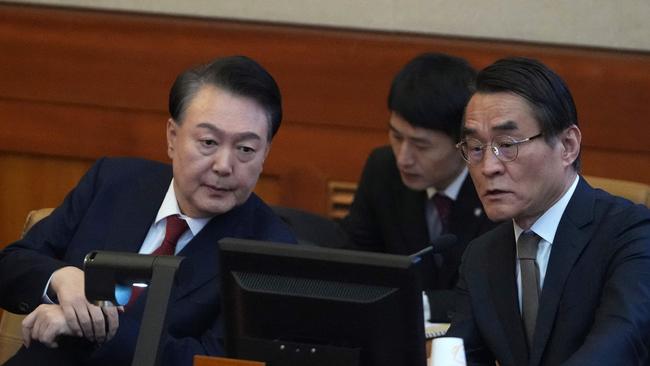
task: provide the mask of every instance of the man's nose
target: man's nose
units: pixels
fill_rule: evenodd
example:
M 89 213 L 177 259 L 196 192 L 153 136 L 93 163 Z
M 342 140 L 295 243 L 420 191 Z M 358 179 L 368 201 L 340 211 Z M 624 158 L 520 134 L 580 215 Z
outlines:
M 400 144 L 397 150 L 397 154 L 396 159 L 399 166 L 408 166 L 413 164 L 414 162 L 413 154 L 413 150 L 411 146 L 406 142 L 402 142 L 404 143 Z
M 487 146 L 484 152 L 483 160 L 480 162 L 481 166 L 481 171 L 483 175 L 487 176 L 491 176 L 502 172 L 504 168 L 504 162 L 497 158 L 496 152 L 493 147 Z
M 232 160 L 234 156 L 233 152 L 229 149 L 224 147 L 220 147 L 214 154 L 213 159 L 212 170 L 216 172 L 219 176 L 226 176 L 231 174 L 233 169 Z

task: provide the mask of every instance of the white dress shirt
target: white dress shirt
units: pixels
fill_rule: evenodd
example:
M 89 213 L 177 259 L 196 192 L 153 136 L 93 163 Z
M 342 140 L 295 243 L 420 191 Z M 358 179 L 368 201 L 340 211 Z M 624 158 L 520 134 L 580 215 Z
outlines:
M 204 218 L 191 218 L 181 213 L 173 186 L 174 180 L 172 180 L 154 221 L 149 230 L 139 251 L 140 254 L 150 254 L 161 245 L 165 235 L 166 227 L 166 218 L 171 215 L 178 215 L 187 222 L 189 229 L 184 232 L 178 240 L 176 246 L 175 255 L 179 252 L 188 244 L 190 240 L 200 232 L 210 220 L 212 217 Z
M 563 214 L 577 186 L 579 179 L 577 175 L 575 180 L 561 198 L 533 223 L 530 230 L 536 234 L 541 238 L 538 245 L 536 260 L 540 273 L 540 286 L 543 287 L 546 272 L 555 235 Z M 516 262 L 516 277 L 520 310 L 522 301 L 521 273 L 518 259 Z M 514 227 L 515 243 L 524 230 L 513 221 Z
M 427 203 L 425 206 L 427 221 L 427 227 L 430 239 L 432 240 L 440 235 L 443 230 L 443 226 L 439 216 L 439 213 L 432 201 Z M 453 180 L 451 184 L 439 193 L 446 196 L 455 202 L 459 194 L 460 189 L 468 174 L 468 170 L 465 166 L 457 177 Z M 426 189 L 427 196 L 429 200 L 438 192 L 433 186 Z
M 460 190 L 468 174 L 468 170 L 465 166 L 460 173 L 452 182 L 448 187 L 444 189 L 441 193 L 452 199 L 454 201 L 456 201 Z M 432 197 L 438 192 L 434 187 L 430 187 L 426 189 L 428 199 Z
M 445 190 L 440 193 L 445 195 L 454 201 L 456 201 L 463 184 L 468 174 L 468 170 L 465 166 L 460 173 Z M 430 319 L 430 305 L 428 299 L 425 292 L 423 292 L 423 308 L 424 312 L 425 326 L 428 322 L 428 319 Z M 430 187 L 426 189 L 427 196 L 430 200 L 437 192 L 437 191 L 434 187 Z M 433 210 L 429 213 L 436 222 L 440 222 L 437 210 Z M 441 231 L 441 225 L 440 228 Z
M 210 221 L 211 217 L 205 218 L 191 218 L 181 213 L 175 193 L 174 189 L 173 178 L 168 189 L 154 221 L 149 229 L 147 234 L 139 251 L 140 254 L 150 254 L 161 245 L 165 235 L 166 227 L 166 218 L 171 215 L 178 215 L 187 222 L 189 229 L 184 232 L 178 240 L 176 247 L 175 254 L 181 251 L 205 226 Z M 52 276 L 50 276 L 43 291 L 42 299 L 44 303 L 53 304 L 52 300 L 47 294 L 49 286 Z

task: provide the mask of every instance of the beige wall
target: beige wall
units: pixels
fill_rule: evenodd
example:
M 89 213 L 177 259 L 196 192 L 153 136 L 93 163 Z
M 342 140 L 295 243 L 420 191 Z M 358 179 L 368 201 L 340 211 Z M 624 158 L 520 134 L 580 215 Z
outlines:
M 229 0 L 137 0 L 16 0 L 12 2 L 64 5 L 225 18 L 396 31 L 418 32 L 432 34 L 528 41 L 650 51 L 650 1 L 646 0 L 423 0 Z

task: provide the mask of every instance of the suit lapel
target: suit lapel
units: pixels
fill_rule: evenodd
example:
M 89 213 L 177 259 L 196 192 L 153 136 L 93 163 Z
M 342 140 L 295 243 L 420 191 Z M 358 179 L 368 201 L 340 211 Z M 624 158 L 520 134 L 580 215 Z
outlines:
M 174 300 L 180 299 L 218 276 L 219 256 L 218 241 L 223 238 L 228 237 L 248 238 L 253 234 L 255 203 L 256 198 L 252 195 L 243 205 L 239 206 L 224 214 L 214 217 L 197 236 L 192 239 L 177 255 L 185 257 L 176 275 L 176 290 L 174 295 Z
M 565 284 L 573 266 L 592 236 L 593 227 L 587 225 L 592 222 L 595 202 L 593 191 L 581 177 L 578 185 L 561 219 L 554 239 L 541 295 L 535 332 L 533 350 L 530 365 L 536 365 L 540 364 L 544 349 L 552 332 L 556 314 L 563 292 Z
M 428 231 L 425 216 L 425 209 L 426 193 L 413 191 L 403 186 L 394 196 L 395 205 L 393 212 L 398 215 L 397 220 L 400 226 L 400 232 L 403 237 L 404 248 L 402 254 L 410 255 L 427 246 L 429 242 Z M 416 247 L 405 247 L 410 243 Z
M 177 290 L 174 295 L 175 300 L 180 299 L 190 292 L 217 276 L 218 250 L 217 242 L 220 238 L 220 225 L 218 225 L 218 218 L 213 218 L 199 234 L 193 238 L 183 250 L 177 254 L 185 258 L 184 259 L 176 275 Z
M 489 256 L 489 268 L 488 273 L 491 293 L 489 298 L 493 299 L 501 325 L 506 336 L 505 342 L 509 343 L 509 348 L 512 354 L 514 365 L 526 365 L 528 357 L 527 346 L 525 340 L 525 335 L 521 319 L 518 300 L 515 270 L 515 242 L 513 225 L 511 223 L 499 226 L 499 233 L 495 235 L 500 238 L 498 242 L 491 243 L 491 252 Z
M 138 252 L 152 223 L 156 216 L 171 181 L 171 168 L 167 171 L 162 171 L 158 174 L 146 172 L 140 175 L 134 187 L 124 188 L 130 193 L 123 198 L 124 202 L 113 204 L 109 209 L 114 210 L 107 217 L 111 217 L 107 237 L 105 250 L 118 251 Z

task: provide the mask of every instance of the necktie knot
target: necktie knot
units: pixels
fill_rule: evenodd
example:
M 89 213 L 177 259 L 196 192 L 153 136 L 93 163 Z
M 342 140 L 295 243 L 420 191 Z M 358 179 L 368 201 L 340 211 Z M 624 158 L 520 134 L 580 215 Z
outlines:
M 186 221 L 181 218 L 177 215 L 171 215 L 166 218 L 165 236 L 161 245 L 154 253 L 160 255 L 174 255 L 177 242 L 181 235 L 187 230 L 188 226 Z
M 540 238 L 538 235 L 531 231 L 529 231 L 521 234 L 517 243 L 517 251 L 518 259 L 529 260 L 536 260 L 537 255 L 537 251 Z

